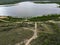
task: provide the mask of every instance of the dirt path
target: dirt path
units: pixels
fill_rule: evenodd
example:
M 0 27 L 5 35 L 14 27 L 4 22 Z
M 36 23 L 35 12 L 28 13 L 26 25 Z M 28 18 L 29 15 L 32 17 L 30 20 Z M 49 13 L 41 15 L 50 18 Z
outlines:
M 30 43 L 32 40 L 37 38 L 37 23 L 35 21 L 35 28 L 33 36 L 29 39 L 28 40 L 25 44 L 26 45 L 30 45 Z
M 23 41 L 17 44 L 17 45 L 21 45 L 21 44 L 25 43 L 25 45 L 30 45 L 30 44 L 32 40 L 37 38 L 38 37 L 37 34 L 38 30 L 37 32 L 37 23 L 39 22 L 35 22 L 35 29 L 23 27 L 24 29 L 28 29 L 34 32 L 33 36 L 29 39 Z M 40 24 L 45 28 L 46 28 L 46 30 L 50 32 L 50 27 L 49 29 L 47 25 L 43 23 L 44 24 Z M 42 32 L 44 31 L 39 31 Z M 44 32 L 47 33 L 49 32 Z
M 10 22 L 5 20 L 0 19 L 0 21 L 6 22 Z
M 46 31 L 50 31 L 50 30 L 46 24 L 41 24 L 45 29 L 46 27 Z
M 21 43 L 17 43 L 14 45 L 23 45 L 21 44 L 26 43 L 27 39 L 26 40 L 19 42 Z
M 37 23 L 35 21 L 35 30 L 29 28 L 25 28 L 23 29 L 28 29 L 34 32 L 33 36 L 29 39 L 27 39 L 19 43 L 15 44 L 16 45 L 20 45 L 24 43 L 26 44 L 24 45 L 30 45 L 30 43 L 32 40 L 37 38 Z

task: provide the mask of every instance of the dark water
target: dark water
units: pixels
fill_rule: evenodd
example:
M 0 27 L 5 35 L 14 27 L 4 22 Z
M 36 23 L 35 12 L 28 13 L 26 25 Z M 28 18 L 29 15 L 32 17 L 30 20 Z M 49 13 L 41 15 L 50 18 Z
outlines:
M 60 9 L 59 6 L 58 8 L 59 4 L 53 3 L 48 3 L 42 4 L 44 3 L 40 4 L 39 2 L 39 4 L 31 2 L 20 2 L 20 3 L 8 5 L 0 5 L 0 15 L 3 16 L 13 16 L 22 17 L 35 16 L 45 15 L 50 14 L 60 14 Z

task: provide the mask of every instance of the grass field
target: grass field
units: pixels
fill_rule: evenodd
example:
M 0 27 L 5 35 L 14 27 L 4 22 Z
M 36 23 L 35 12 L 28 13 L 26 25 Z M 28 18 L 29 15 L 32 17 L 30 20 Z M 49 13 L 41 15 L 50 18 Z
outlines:
M 47 32 L 44 28 L 45 31 L 43 32 L 38 32 L 38 38 L 37 38 L 31 42 L 31 45 L 60 45 L 60 25 L 59 27 L 60 23 L 54 23 L 56 24 L 52 23 L 44 23 L 48 25 L 45 26 L 50 25 L 47 27 L 51 29 L 50 30 L 48 33 L 48 30 Z M 49 33 L 49 32 L 51 32 L 53 33 Z M 51 30 L 52 30 L 53 31 L 51 31 Z
M 0 23 L 0 45 L 15 45 L 16 43 L 20 43 L 20 42 L 30 38 L 33 34 L 33 32 L 29 30 L 25 29 L 22 28 L 18 26 L 20 24 L 8 23 Z
M 48 15 L 48 16 L 42 16 L 42 17 L 34 17 L 34 18 L 30 18 L 30 19 L 28 19 L 28 21 L 25 21 L 25 19 L 22 19 L 22 18 L 13 18 L 11 17 L 8 19 L 7 17 L 6 19 L 2 19 L 0 20 L 1 22 L 0 22 L 0 45 L 26 45 L 26 44 L 30 44 L 30 45 L 60 45 L 60 18 L 59 18 L 60 15 L 52 15 L 52 16 L 50 16 Z M 35 26 L 35 22 L 37 24 L 37 27 Z M 34 36 L 36 35 L 37 37 Z M 35 31 L 35 30 L 37 30 Z M 49 18 L 48 17 L 49 17 Z M 44 20 L 45 19 L 45 20 Z M 50 19 L 51 19 L 51 20 Z M 36 28 L 35 27 L 36 27 Z M 34 37 L 35 37 L 35 38 Z

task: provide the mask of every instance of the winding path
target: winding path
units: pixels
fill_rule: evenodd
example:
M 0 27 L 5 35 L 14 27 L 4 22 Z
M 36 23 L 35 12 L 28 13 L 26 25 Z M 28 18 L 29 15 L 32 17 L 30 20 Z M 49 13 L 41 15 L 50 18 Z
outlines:
M 32 40 L 37 38 L 37 22 L 35 22 L 35 26 L 34 35 L 29 39 L 28 40 L 25 44 L 26 45 L 30 45 L 30 43 Z

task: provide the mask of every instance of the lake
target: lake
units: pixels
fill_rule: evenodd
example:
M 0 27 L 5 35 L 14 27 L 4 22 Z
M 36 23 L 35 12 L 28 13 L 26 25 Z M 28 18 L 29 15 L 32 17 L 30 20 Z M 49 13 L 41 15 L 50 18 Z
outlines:
M 21 17 L 25 17 L 38 16 L 51 14 L 60 14 L 60 11 L 59 4 L 55 3 L 36 3 L 28 1 L 24 2 L 22 2 L 15 4 L 4 5 L 0 5 L 0 16 L 14 16 Z

